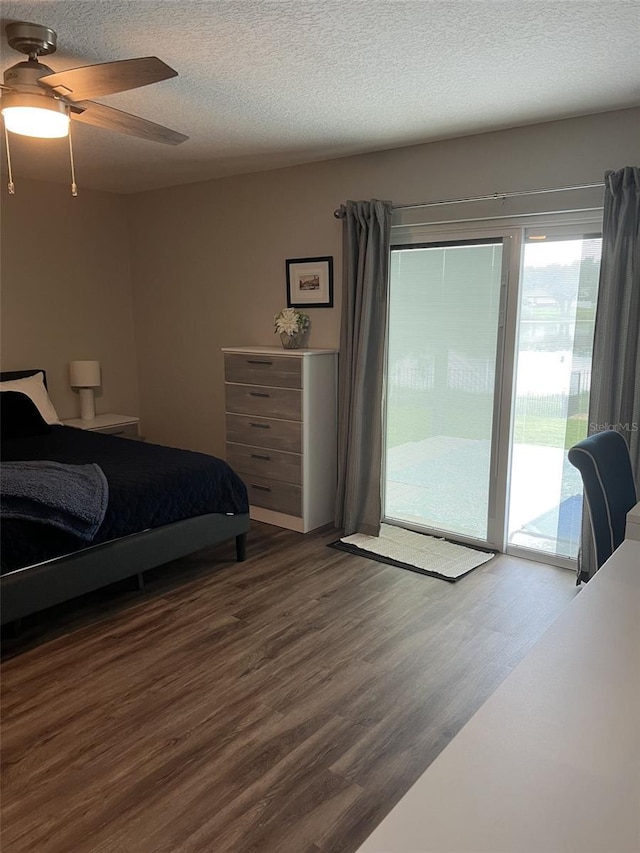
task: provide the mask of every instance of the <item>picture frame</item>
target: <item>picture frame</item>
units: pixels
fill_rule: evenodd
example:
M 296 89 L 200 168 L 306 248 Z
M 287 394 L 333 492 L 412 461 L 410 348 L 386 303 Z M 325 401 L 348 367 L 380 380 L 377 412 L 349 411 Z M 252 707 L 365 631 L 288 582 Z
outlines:
M 333 308 L 333 256 L 328 256 L 313 258 L 286 259 L 287 306 L 299 308 Z

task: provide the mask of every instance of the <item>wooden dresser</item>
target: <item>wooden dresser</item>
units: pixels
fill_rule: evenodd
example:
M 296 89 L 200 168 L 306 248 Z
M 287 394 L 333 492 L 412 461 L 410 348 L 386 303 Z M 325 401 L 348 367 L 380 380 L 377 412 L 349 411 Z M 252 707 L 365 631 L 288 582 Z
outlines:
M 306 349 L 287 350 L 277 347 L 223 347 L 225 366 L 226 451 L 228 462 L 246 483 L 249 494 L 251 518 L 306 533 L 333 521 L 336 484 L 337 454 L 337 351 Z

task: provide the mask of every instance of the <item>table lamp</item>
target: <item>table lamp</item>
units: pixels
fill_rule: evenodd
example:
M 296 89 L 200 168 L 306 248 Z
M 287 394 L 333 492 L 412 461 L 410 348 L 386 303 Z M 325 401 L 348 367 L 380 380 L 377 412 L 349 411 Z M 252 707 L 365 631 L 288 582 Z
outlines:
M 70 362 L 70 386 L 79 389 L 80 403 L 80 416 L 82 420 L 93 420 L 95 416 L 94 388 L 101 386 L 101 376 L 100 365 L 99 361 L 82 360 Z

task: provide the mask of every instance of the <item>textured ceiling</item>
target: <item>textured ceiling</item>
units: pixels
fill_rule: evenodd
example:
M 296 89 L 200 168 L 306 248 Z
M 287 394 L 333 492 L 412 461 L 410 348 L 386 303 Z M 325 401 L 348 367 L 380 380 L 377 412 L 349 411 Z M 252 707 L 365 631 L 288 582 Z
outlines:
M 14 19 L 46 24 L 58 32 L 58 52 L 45 60 L 54 70 L 137 56 L 157 55 L 178 71 L 180 77 L 131 92 L 102 98 L 102 102 L 188 133 L 191 140 L 175 148 L 74 124 L 74 145 L 79 185 L 125 193 L 300 163 L 636 105 L 640 102 L 640 3 L 635 0 L 501 0 L 263 0 L 176 2 L 172 0 L 35 0 L 20 2 L 3 1 L 2 69 L 22 59 L 7 47 L 3 24 Z M 15 174 L 57 181 L 68 180 L 66 142 L 27 140 L 11 135 Z

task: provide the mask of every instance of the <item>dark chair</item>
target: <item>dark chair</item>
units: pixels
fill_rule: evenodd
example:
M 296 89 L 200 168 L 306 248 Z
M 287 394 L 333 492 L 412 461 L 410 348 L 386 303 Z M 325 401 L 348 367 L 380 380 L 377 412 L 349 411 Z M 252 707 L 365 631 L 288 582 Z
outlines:
M 589 512 L 595 547 L 598 570 L 624 539 L 627 512 L 637 503 L 637 498 L 628 446 L 623 436 L 613 429 L 591 435 L 573 446 L 568 453 L 569 462 L 579 470 L 583 483 L 585 501 Z

